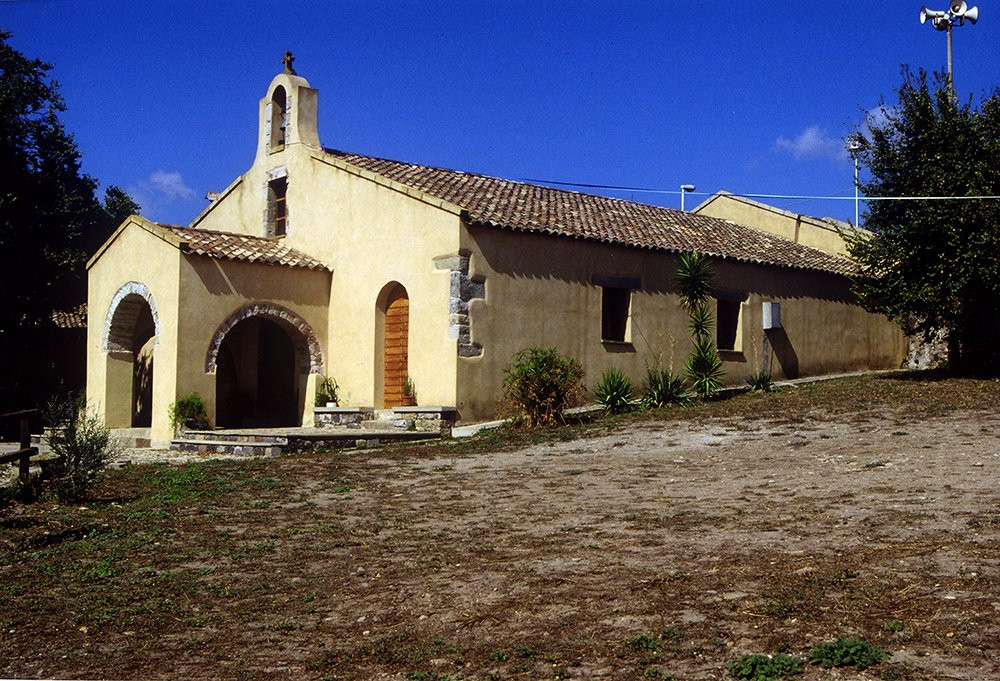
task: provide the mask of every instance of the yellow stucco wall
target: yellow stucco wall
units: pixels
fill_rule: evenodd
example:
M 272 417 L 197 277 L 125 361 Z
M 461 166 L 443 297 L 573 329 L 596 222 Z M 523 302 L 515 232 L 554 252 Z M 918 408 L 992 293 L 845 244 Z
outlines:
M 131 282 L 139 282 L 147 288 L 156 306 L 159 333 L 153 349 L 154 375 L 152 409 L 152 437 L 160 442 L 168 441 L 171 434 L 167 416 L 169 405 L 177 399 L 178 317 L 172 312 L 177 309 L 179 294 L 180 253 L 177 248 L 143 229 L 136 218 L 130 218 L 116 235 L 110 245 L 90 266 L 88 284 L 87 396 L 92 407 L 105 416 L 112 427 L 129 427 L 131 415 L 131 363 L 108 353 L 102 346 L 112 302 L 117 292 Z
M 460 225 L 458 209 L 325 156 L 316 144 L 295 141 L 274 152 L 261 142 L 254 165 L 193 223 L 197 228 L 245 233 L 260 237 L 266 235 L 267 183 L 278 176 L 287 178 L 287 232 L 280 243 L 316 258 L 332 270 L 329 308 L 323 348 L 327 361 L 326 372 L 338 381 L 342 405 L 380 407 L 381 368 L 379 361 L 377 298 L 389 282 L 398 282 L 406 288 L 410 302 L 409 372 L 416 385 L 422 404 L 453 405 L 456 399 L 456 340 L 451 336 L 448 316 L 450 274 L 435 267 L 435 258 L 458 252 Z M 261 127 L 266 123 L 265 106 L 276 86 L 292 87 L 293 83 L 279 75 L 261 102 Z M 298 122 L 300 129 L 308 129 L 304 122 Z
M 692 211 L 696 213 L 728 220 L 783 237 L 789 240 L 832 254 L 843 255 L 847 253 L 846 242 L 841 234 L 833 225 L 813 217 L 797 214 L 740 197 L 723 194 L 718 194 L 711 197 Z
M 588 388 L 596 384 L 605 368 L 616 367 L 640 384 L 648 367 L 657 363 L 681 372 L 691 342 L 673 280 L 678 261 L 676 255 L 491 229 L 473 227 L 466 230 L 462 245 L 471 255 L 470 276 L 485 279 L 486 299 L 471 301 L 471 336 L 484 347 L 480 357 L 460 359 L 458 371 L 458 404 L 463 420 L 491 416 L 502 393 L 503 369 L 517 350 L 531 345 L 552 347 L 582 362 Z M 740 384 L 763 364 L 762 302 L 779 301 L 784 330 L 770 333 L 771 373 L 777 378 L 814 375 L 858 369 L 898 367 L 905 354 L 904 337 L 897 326 L 852 304 L 845 278 L 831 275 L 715 260 L 717 290 L 747 295 L 742 307 L 742 352 L 723 352 L 726 384 Z M 593 283 L 593 275 L 641 279 L 641 289 L 632 292 L 630 344 L 610 344 L 601 342 L 602 287 Z
M 180 264 L 180 304 L 178 312 L 178 335 L 183 341 L 177 365 L 177 380 L 179 397 L 195 390 L 205 399 L 210 416 L 216 414 L 216 373 L 207 371 L 206 364 L 209 348 L 225 322 L 252 304 L 275 310 L 287 310 L 307 325 L 323 351 L 323 360 L 327 355 L 326 331 L 329 302 L 329 273 L 325 272 L 192 256 L 183 258 Z M 311 426 L 313 397 L 316 377 L 312 375 L 306 388 L 306 397 L 300 417 L 300 423 Z M 278 318 L 268 313 L 260 316 L 273 322 Z M 297 331 L 290 330 L 289 336 L 297 338 Z

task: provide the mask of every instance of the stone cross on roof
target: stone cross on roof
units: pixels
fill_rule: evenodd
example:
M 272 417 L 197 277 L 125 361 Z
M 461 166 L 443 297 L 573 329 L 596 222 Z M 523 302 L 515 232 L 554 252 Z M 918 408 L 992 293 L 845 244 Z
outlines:
M 286 51 L 282 60 L 284 67 L 284 73 L 292 75 L 297 75 L 295 69 L 294 71 L 293 63 L 295 59 L 290 51 Z

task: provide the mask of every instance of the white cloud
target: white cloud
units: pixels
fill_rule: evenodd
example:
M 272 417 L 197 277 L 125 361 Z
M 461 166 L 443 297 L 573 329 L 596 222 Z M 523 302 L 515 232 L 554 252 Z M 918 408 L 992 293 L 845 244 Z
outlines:
M 796 160 L 827 159 L 842 160 L 848 157 L 843 140 L 831 135 L 824 129 L 815 125 L 807 128 L 793 139 L 779 137 L 774 145 L 776 150 L 791 153 Z
M 170 208 L 188 203 L 197 198 L 197 192 L 186 184 L 180 172 L 174 171 L 154 170 L 148 178 L 128 187 L 127 191 L 141 207 L 143 215 L 152 219 L 162 219 L 163 213 L 171 213 Z
M 180 172 L 166 172 L 158 169 L 151 174 L 148 182 L 151 187 L 165 198 L 169 200 L 188 200 L 196 197 L 196 192 L 185 184 Z

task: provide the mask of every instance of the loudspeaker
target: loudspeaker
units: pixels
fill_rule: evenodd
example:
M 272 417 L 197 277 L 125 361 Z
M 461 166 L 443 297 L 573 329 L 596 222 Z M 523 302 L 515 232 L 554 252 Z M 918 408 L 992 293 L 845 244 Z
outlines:
M 944 17 L 946 12 L 942 11 L 928 10 L 925 5 L 920 11 L 920 20 L 921 24 L 924 24 L 928 18 L 934 19 Z

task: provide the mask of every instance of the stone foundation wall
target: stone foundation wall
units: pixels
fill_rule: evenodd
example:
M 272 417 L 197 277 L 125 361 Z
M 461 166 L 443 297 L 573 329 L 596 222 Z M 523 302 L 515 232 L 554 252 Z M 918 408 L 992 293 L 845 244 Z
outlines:
M 360 429 L 363 422 L 374 418 L 374 409 L 370 407 L 315 407 L 314 412 L 314 426 L 318 428 L 328 428 L 343 427 L 355 429 Z

